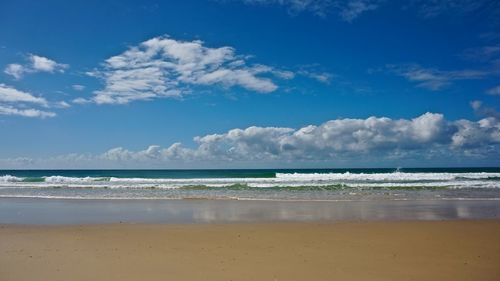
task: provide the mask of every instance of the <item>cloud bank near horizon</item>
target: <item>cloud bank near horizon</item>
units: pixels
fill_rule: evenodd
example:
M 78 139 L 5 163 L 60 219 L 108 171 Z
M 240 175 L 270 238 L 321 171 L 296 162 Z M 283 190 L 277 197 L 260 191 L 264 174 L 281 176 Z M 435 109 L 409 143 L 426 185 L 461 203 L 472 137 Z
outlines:
M 264 162 L 268 163 L 293 161 L 302 162 L 312 161 L 327 162 L 367 159 L 389 160 L 410 159 L 417 156 L 430 160 L 446 157 L 447 159 L 462 158 L 487 158 L 494 159 L 499 156 L 500 132 L 500 114 L 493 109 L 483 106 L 481 102 L 476 101 L 471 104 L 475 111 L 484 117 L 477 121 L 463 119 L 452 121 L 446 120 L 442 114 L 428 112 L 412 119 L 392 119 L 385 117 L 371 117 L 364 119 L 334 119 L 319 125 L 311 125 L 296 129 L 284 127 L 263 127 L 253 126 L 243 129 L 233 129 L 223 133 L 194 137 L 195 147 L 187 147 L 181 143 L 175 143 L 167 147 L 152 145 L 143 150 L 133 151 L 120 147 L 113 148 L 101 154 L 68 154 L 45 159 L 20 158 L 0 159 L 0 165 L 5 168 L 26 167 L 73 167 L 100 166 L 119 167 L 144 166 L 156 167 L 166 164 L 185 163 L 225 163 L 242 162 L 255 163 Z

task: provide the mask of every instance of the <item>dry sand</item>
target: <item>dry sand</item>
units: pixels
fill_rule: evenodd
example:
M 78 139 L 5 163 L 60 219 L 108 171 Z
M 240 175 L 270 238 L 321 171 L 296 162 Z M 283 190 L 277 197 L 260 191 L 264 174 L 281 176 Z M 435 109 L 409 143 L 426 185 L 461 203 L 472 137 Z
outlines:
M 500 280 L 500 220 L 490 221 L 389 222 L 376 222 L 319 224 L 311 223 L 237 224 L 216 225 L 210 224 L 174 225 L 136 225 L 130 224 L 70 226 L 0 226 L 0 280 L 210 280 L 291 280 L 441 280 Z

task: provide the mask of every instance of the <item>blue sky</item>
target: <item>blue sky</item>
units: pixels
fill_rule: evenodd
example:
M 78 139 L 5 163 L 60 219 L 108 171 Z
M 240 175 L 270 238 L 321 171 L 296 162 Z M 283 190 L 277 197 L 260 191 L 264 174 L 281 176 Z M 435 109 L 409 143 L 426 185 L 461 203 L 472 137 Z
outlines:
M 440 0 L 430 1 L 347 0 L 143 1 L 6 1 L 0 6 L 0 168 L 112 168 L 297 167 L 500 166 L 500 126 L 498 109 L 500 93 L 500 4 L 495 1 Z

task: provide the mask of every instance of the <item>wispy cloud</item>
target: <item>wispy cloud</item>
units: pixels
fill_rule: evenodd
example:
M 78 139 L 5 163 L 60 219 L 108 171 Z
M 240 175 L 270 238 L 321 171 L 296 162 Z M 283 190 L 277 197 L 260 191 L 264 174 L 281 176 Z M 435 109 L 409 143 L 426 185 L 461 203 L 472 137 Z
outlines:
M 409 5 L 416 7 L 421 15 L 426 18 L 431 18 L 439 16 L 445 14 L 450 14 L 461 15 L 474 12 L 481 11 L 498 11 L 500 5 L 498 1 L 482 0 L 415 0 L 411 0 Z
M 302 67 L 297 73 L 304 76 L 325 84 L 330 84 L 331 80 L 335 77 L 335 75 L 329 72 L 322 71 L 318 71 L 310 67 Z
M 74 99 L 73 98 L 72 103 L 76 104 L 85 105 L 83 104 L 88 104 L 92 103 L 92 100 L 87 99 L 80 97 Z
M 496 119 L 497 127 L 500 125 L 500 113 L 496 111 L 496 109 L 492 107 L 486 106 L 484 105 L 482 101 L 477 100 L 471 102 L 471 107 L 474 109 L 475 113 L 481 116 L 485 116 L 487 117 Z M 500 135 L 497 135 L 498 138 L 500 138 Z
M 64 72 L 65 69 L 69 67 L 67 64 L 63 64 L 55 62 L 55 61 L 45 57 L 32 54 L 29 54 L 28 58 L 28 62 L 24 64 L 13 63 L 6 66 L 4 73 L 12 76 L 16 79 L 21 79 L 24 75 L 29 73 L 46 72 L 50 73 L 59 72 Z
M 493 61 L 500 57 L 500 44 L 495 44 L 497 45 L 491 45 L 485 46 L 466 49 L 462 54 L 461 56 L 466 59 L 474 61 L 483 62 L 495 62 Z
M 93 102 L 100 104 L 124 104 L 139 100 L 149 100 L 159 98 L 177 98 L 191 92 L 192 87 L 220 86 L 224 88 L 229 88 L 237 86 L 253 92 L 262 93 L 269 93 L 275 91 L 278 87 L 274 79 L 291 79 L 295 76 L 293 72 L 283 70 L 260 64 L 251 64 L 247 56 L 237 55 L 234 48 L 226 46 L 217 48 L 206 47 L 202 41 L 183 41 L 164 36 L 153 38 L 130 48 L 122 54 L 107 59 L 101 68 L 88 74 L 100 78 L 104 81 L 104 88 L 94 92 Z
M 500 95 L 500 85 L 495 87 L 494 87 L 487 90 L 486 93 L 490 95 Z
M 441 90 L 450 85 L 455 81 L 462 80 L 471 80 L 482 79 L 493 74 L 489 71 L 468 69 L 460 70 L 441 70 L 434 68 L 424 68 L 417 64 L 411 64 L 409 65 L 386 65 L 390 72 L 403 77 L 409 81 L 415 83 L 419 87 L 425 88 L 434 91 Z
M 38 97 L 26 92 L 21 91 L 9 86 L 4 84 L 0 84 L 0 115 L 15 115 L 27 117 L 40 117 L 38 118 L 54 117 L 56 114 L 53 112 L 38 109 L 33 107 L 33 106 L 45 108 L 49 108 L 49 103 L 46 99 L 42 97 Z
M 72 89 L 76 91 L 83 91 L 86 87 L 82 85 L 77 84 L 73 84 L 75 85 L 72 85 Z
M 379 1 L 356 0 L 352 0 L 342 4 L 338 3 L 339 10 L 339 14 L 342 19 L 347 22 L 352 22 L 362 14 L 368 11 L 374 10 L 379 7 Z
M 325 16 L 328 12 L 332 5 L 332 1 L 328 0 L 242 0 L 245 4 L 264 5 L 280 5 L 286 7 L 291 14 L 295 14 L 307 11 L 319 16 Z
M 247 4 L 260 5 L 277 5 L 285 7 L 291 15 L 295 15 L 302 12 L 308 12 L 321 17 L 325 17 L 331 14 L 338 16 L 342 21 L 351 22 L 368 12 L 380 9 L 388 0 L 232 0 L 234 1 L 240 1 Z M 481 12 L 496 20 L 500 13 L 500 2 L 496 1 L 482 0 L 405 0 L 401 1 L 393 1 L 391 4 L 405 10 L 412 9 L 423 18 L 428 19 L 434 18 L 443 15 L 450 15 L 461 16 L 476 12 Z M 219 0 L 219 2 L 229 2 L 230 0 Z
M 302 0 L 242 0 L 245 4 L 264 5 L 279 5 L 284 7 L 288 10 L 290 14 L 295 14 L 303 12 L 309 12 L 321 17 L 326 17 L 328 14 L 333 13 L 338 15 L 340 19 L 347 22 L 351 22 L 357 18 L 362 14 L 369 11 L 377 9 L 382 1 L 380 0 Z
M 499 39 L 500 39 L 500 32 L 498 31 L 487 31 L 489 32 L 484 32 L 480 34 L 479 33 L 479 38 L 486 41 L 493 41 Z

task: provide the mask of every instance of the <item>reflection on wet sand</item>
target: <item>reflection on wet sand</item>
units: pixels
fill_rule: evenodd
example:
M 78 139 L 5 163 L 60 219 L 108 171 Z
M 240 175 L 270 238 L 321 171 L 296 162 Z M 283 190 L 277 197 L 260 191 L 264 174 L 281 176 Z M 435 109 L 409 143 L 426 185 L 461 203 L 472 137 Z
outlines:
M 0 198 L 0 224 L 72 224 L 129 222 L 144 223 L 222 223 L 245 222 L 296 222 L 319 221 L 392 220 L 437 220 L 460 219 L 491 219 L 500 217 L 500 200 L 459 200 L 391 201 L 349 201 L 321 202 L 299 201 L 295 202 L 275 201 L 202 200 L 77 200 Z

